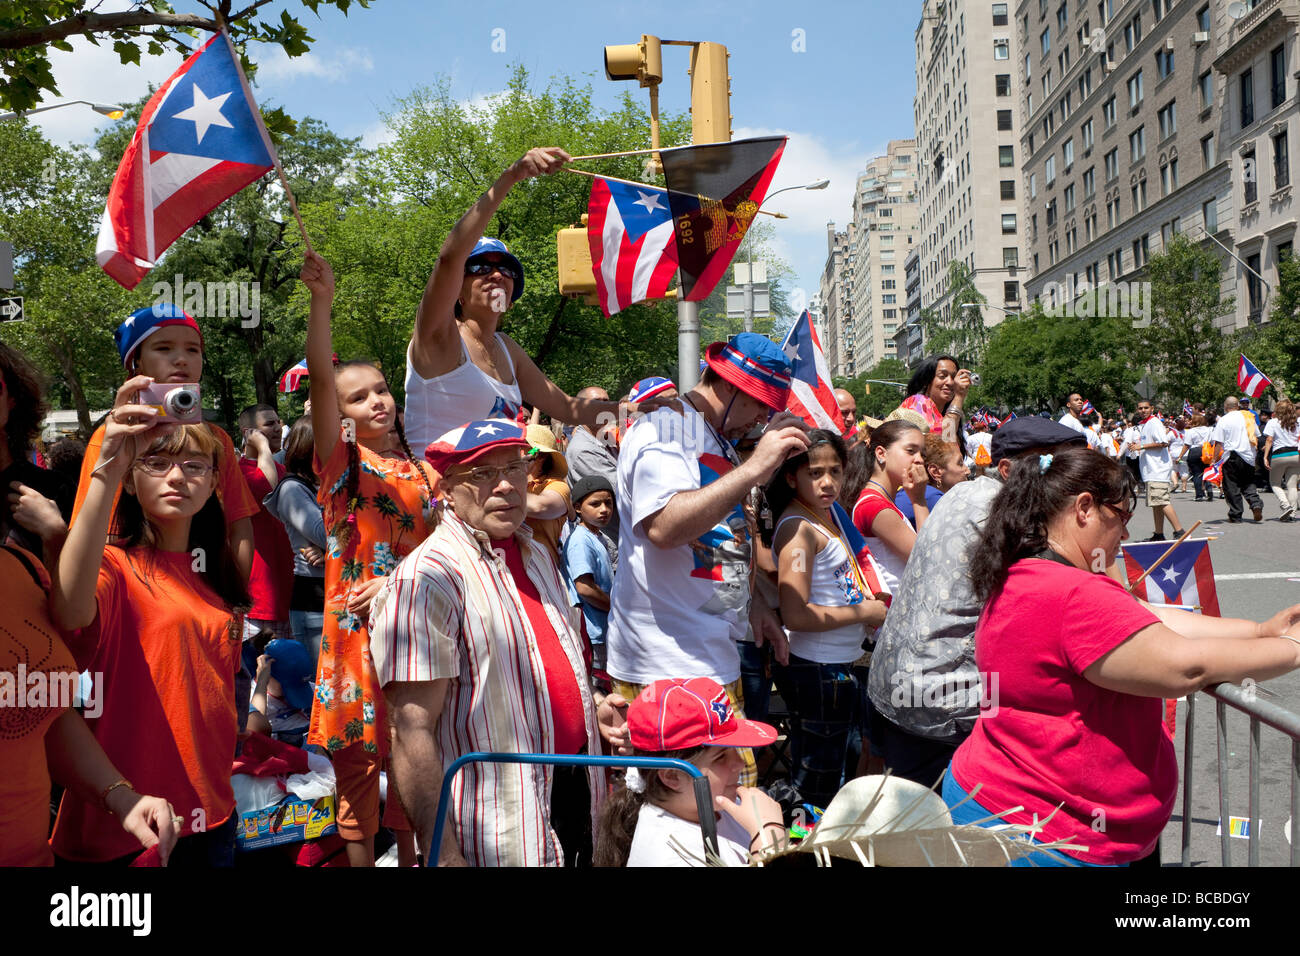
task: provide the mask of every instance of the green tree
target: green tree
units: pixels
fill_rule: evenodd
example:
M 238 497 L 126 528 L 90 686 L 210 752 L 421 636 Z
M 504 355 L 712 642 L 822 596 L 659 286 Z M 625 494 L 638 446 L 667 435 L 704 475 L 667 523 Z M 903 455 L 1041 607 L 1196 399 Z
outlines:
M 987 305 L 987 298 L 975 287 L 973 271 L 964 261 L 956 260 L 950 262 L 948 272 L 949 312 L 947 317 L 933 307 L 922 310 L 921 319 L 928 354 L 948 353 L 957 356 L 966 362 L 978 362 L 988 338 L 989 329 L 985 325 L 982 306 Z
M 1229 381 L 1235 381 L 1238 353 L 1245 353 L 1254 364 L 1269 376 L 1278 397 L 1289 396 L 1294 400 L 1300 390 L 1300 260 L 1293 255 L 1279 262 L 1277 286 L 1273 291 L 1268 323 L 1262 326 L 1252 326 L 1240 331 L 1227 355 L 1226 373 Z
M 1230 344 L 1218 328 L 1217 319 L 1234 308 L 1235 299 L 1222 297 L 1220 287 L 1221 262 L 1216 254 L 1176 234 L 1159 254 L 1152 256 L 1147 265 L 1147 275 L 1150 282 L 1149 325 L 1136 321 L 1140 354 L 1146 357 L 1157 382 L 1159 396 L 1167 404 L 1181 405 L 1182 400 L 1203 395 L 1208 385 L 1213 391 L 1214 371 L 1230 349 Z
M 865 416 L 882 419 L 899 406 L 904 396 L 903 389 L 880 382 L 893 382 L 906 383 L 910 375 L 905 363 L 895 358 L 885 358 L 870 369 L 851 379 L 842 377 L 834 379 L 832 384 L 836 388 L 843 388 L 854 396 L 859 418 Z
M 291 58 L 306 53 L 314 39 L 297 17 L 282 9 L 278 19 L 265 18 L 257 12 L 271 0 L 253 0 L 236 10 L 233 0 L 195 0 L 209 15 L 175 12 L 167 0 L 136 0 L 126 10 L 100 13 L 98 0 L 17 0 L 0 5 L 0 50 L 5 51 L 0 78 L 0 109 L 21 111 L 35 108 L 44 92 L 60 95 L 52 73 L 48 50 L 72 51 L 71 38 L 82 37 L 94 44 L 109 40 L 123 64 L 140 62 L 142 42 L 149 55 L 160 55 L 170 48 L 189 56 L 203 31 L 216 32 L 224 22 L 238 49 L 249 41 L 279 45 Z M 353 6 L 368 7 L 370 0 L 302 0 L 303 8 L 319 16 L 320 6 L 335 7 L 345 14 Z M 245 70 L 253 76 L 254 66 L 244 57 Z

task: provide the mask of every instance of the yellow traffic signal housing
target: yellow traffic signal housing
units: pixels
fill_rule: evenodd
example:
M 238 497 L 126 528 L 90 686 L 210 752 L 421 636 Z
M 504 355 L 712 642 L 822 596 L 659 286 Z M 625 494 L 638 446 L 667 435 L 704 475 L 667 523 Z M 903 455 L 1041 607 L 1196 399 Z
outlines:
M 864 395 L 870 395 L 871 391 L 870 384 L 867 382 L 864 386 Z
M 692 46 L 689 74 L 691 79 L 692 142 L 696 145 L 731 141 L 730 86 L 727 49 L 722 43 L 700 42 Z
M 558 283 L 561 294 L 574 297 L 595 295 L 596 286 L 586 225 L 587 217 L 584 213 L 580 226 L 561 229 L 557 234 Z
M 662 79 L 662 66 L 661 43 L 658 37 L 643 34 L 638 44 L 613 45 L 604 47 L 606 77 L 611 80 L 625 80 L 636 79 L 642 88 L 657 85 Z

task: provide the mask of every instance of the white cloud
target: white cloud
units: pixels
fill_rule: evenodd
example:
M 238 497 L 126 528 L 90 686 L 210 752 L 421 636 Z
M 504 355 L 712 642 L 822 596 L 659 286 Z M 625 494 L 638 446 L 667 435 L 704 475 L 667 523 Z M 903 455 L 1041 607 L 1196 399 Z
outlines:
M 826 225 L 833 220 L 842 231 L 851 217 L 856 178 L 871 158 L 885 153 L 885 141 L 876 147 L 864 149 L 855 143 L 831 144 L 816 135 L 798 131 L 743 127 L 733 131 L 733 139 L 786 134 L 789 138 L 769 193 L 783 188 L 829 179 L 831 184 L 822 191 L 791 190 L 764 204 L 764 211 L 782 212 L 790 218 L 777 221 L 772 247 L 774 252 L 786 260 L 795 272 L 797 287 L 804 289 L 808 300 L 820 289 L 820 278 L 826 256 Z
M 265 47 L 265 56 L 257 56 L 259 82 L 270 80 L 289 82 L 302 78 L 327 80 L 333 82 L 352 79 L 356 74 L 373 72 L 374 67 L 373 60 L 367 50 L 317 48 L 297 57 L 289 57 L 280 46 Z

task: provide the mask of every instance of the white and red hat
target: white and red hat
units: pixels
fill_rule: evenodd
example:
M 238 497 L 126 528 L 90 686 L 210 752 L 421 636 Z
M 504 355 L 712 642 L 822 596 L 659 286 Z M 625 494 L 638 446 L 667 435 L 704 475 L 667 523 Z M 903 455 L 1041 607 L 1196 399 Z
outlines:
M 658 680 L 642 691 L 628 709 L 627 722 L 631 744 L 639 751 L 650 753 L 684 750 L 704 746 L 757 747 L 769 745 L 777 740 L 776 728 L 764 723 L 736 717 L 724 687 L 709 678 Z
M 470 463 L 485 455 L 502 448 L 515 447 L 527 450 L 531 447 L 523 425 L 506 419 L 489 419 L 470 422 L 449 431 L 427 446 L 424 455 L 429 464 L 440 474 L 446 474 L 448 469 L 457 465 Z

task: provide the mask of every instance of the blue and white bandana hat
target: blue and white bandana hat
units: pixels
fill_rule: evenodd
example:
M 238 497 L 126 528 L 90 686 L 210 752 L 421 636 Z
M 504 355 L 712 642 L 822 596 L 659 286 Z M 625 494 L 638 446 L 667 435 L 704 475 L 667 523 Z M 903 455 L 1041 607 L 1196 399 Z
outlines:
M 118 326 L 114 333 L 114 339 L 124 368 L 130 368 L 130 357 L 146 338 L 165 326 L 182 325 L 190 327 L 198 333 L 201 348 L 203 344 L 202 332 L 196 320 L 192 316 L 170 303 L 160 302 L 137 310 Z
M 629 395 L 629 402 L 638 403 L 670 390 L 677 390 L 675 385 L 670 379 L 655 376 L 642 379 L 633 386 Z

